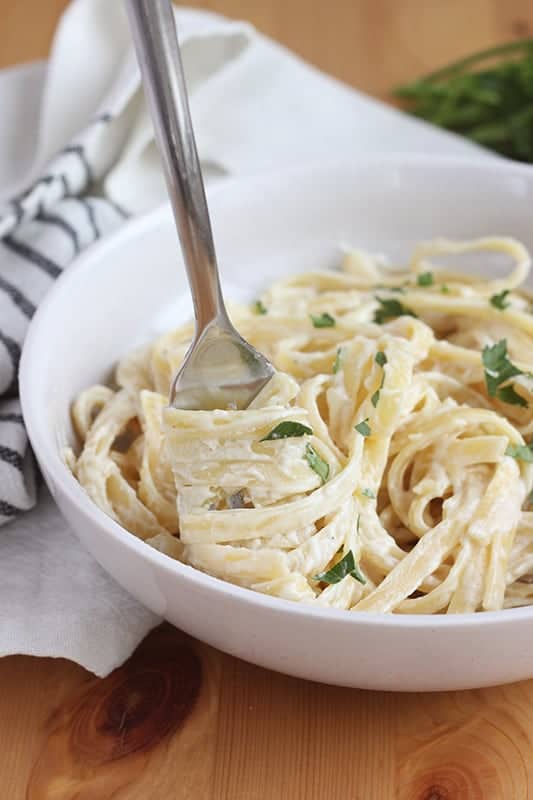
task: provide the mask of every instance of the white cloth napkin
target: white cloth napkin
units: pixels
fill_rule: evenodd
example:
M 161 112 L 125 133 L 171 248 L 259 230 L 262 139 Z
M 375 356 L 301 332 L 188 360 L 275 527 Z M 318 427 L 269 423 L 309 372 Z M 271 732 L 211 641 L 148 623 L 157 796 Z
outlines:
M 58 275 L 86 245 L 116 228 L 126 216 L 144 211 L 165 199 L 164 187 L 122 5 L 108 0 L 74 0 L 61 19 L 49 62 L 6 71 L 0 75 L 0 184 L 5 202 L 0 213 L 0 522 L 9 522 L 0 530 L 0 655 L 23 653 L 71 658 L 101 676 L 123 661 L 157 620 L 116 585 L 81 548 L 44 490 L 34 511 L 17 516 L 36 504 L 36 476 L 18 406 L 16 372 L 21 345 L 33 310 Z M 229 21 L 214 15 L 180 8 L 177 18 L 200 156 L 208 177 L 252 173 L 317 160 L 335 160 L 379 152 L 432 152 L 482 156 L 485 152 L 464 140 L 410 118 L 327 77 L 243 23 Z

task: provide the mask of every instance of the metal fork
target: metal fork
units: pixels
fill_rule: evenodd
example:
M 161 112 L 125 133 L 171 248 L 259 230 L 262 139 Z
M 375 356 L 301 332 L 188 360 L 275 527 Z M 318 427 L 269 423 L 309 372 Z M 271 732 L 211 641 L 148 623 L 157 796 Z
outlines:
M 193 342 L 172 384 L 169 401 L 171 406 L 184 409 L 246 408 L 274 374 L 274 369 L 267 359 L 240 336 L 229 320 L 223 299 L 204 185 L 196 147 L 171 0 L 125 0 L 147 100 L 163 165 L 166 181 L 186 268 L 195 311 L 196 327 Z

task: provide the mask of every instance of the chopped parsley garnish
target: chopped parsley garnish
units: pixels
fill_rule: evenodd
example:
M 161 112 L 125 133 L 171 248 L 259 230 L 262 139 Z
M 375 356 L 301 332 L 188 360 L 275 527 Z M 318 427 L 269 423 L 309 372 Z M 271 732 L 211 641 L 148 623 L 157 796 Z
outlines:
M 305 454 L 304 456 L 311 468 L 318 474 L 324 484 L 326 482 L 329 476 L 330 470 L 329 464 L 322 459 L 311 445 L 307 443 Z
M 394 319 L 400 316 L 409 316 L 416 317 L 417 315 L 410 309 L 405 306 L 399 301 L 395 299 L 385 299 L 377 296 L 376 299 L 380 305 L 380 307 L 374 311 L 374 322 L 378 324 L 383 324 L 392 319 Z
M 362 584 L 366 584 L 366 578 L 362 572 L 359 567 L 360 566 L 356 564 L 354 568 L 350 573 L 351 577 L 353 578 Z
M 337 374 L 342 367 L 343 357 L 342 348 L 339 347 L 337 350 L 335 360 L 333 366 L 333 374 Z
M 313 432 L 311 428 L 299 422 L 286 420 L 280 423 L 264 437 L 259 441 L 266 441 L 282 439 L 296 437 L 300 437 L 304 435 L 312 435 Z
M 377 495 L 370 489 L 366 488 L 362 490 L 362 495 L 368 498 L 375 499 Z
M 433 272 L 426 272 L 418 274 L 417 279 L 417 285 L 421 287 L 428 287 L 433 285 L 434 281 Z
M 509 404 L 518 405 L 522 407 L 528 407 L 528 403 L 521 395 L 517 393 L 512 385 L 508 385 L 497 390 L 497 397 L 502 401 Z
M 441 293 L 446 294 L 450 293 L 450 290 L 448 286 L 444 284 L 440 287 L 440 289 Z
M 352 550 L 349 550 L 340 561 L 327 571 L 314 576 L 314 579 L 331 585 L 338 583 L 344 578 L 349 575 L 361 583 L 366 583 L 366 579 L 362 574 L 355 562 L 354 556 Z
M 360 422 L 355 426 L 355 430 L 360 433 L 363 437 L 367 437 L 371 435 L 371 429 L 368 423 L 368 417 L 366 419 Z
M 512 386 L 500 386 L 513 377 L 525 374 L 509 360 L 507 352 L 507 343 L 506 339 L 502 339 L 496 345 L 484 347 L 482 353 L 482 360 L 485 370 L 485 377 L 488 394 L 492 397 L 496 397 L 506 403 L 527 407 L 527 401 L 516 392 Z
M 502 311 L 506 309 L 510 304 L 506 299 L 509 294 L 510 290 L 503 290 L 501 293 L 492 295 L 490 298 L 490 304 L 497 309 Z
M 484 346 L 482 353 L 482 361 L 485 368 L 487 387 L 488 392 L 490 396 L 495 396 L 498 386 L 512 377 L 523 374 L 521 370 L 511 363 L 508 357 L 506 339 L 502 339 L 493 346 Z
M 387 363 L 387 359 L 386 354 L 382 351 L 378 351 L 375 357 L 375 361 L 379 366 L 383 367 Z
M 385 379 L 385 375 L 383 372 L 381 383 L 378 389 L 374 393 L 371 398 L 372 405 L 376 408 L 378 404 L 380 397 L 380 392 L 383 387 Z M 386 354 L 382 351 L 377 351 L 375 358 L 375 362 L 383 368 L 387 362 Z
M 266 315 L 267 313 L 267 309 L 266 307 L 261 300 L 257 300 L 254 304 L 254 310 L 256 314 L 261 315 Z
M 521 460 L 529 463 L 533 463 L 533 441 L 528 445 L 516 445 L 518 446 L 509 445 L 506 450 L 505 454 L 514 458 L 518 460 Z
M 323 314 L 317 315 L 310 314 L 310 316 L 312 323 L 315 328 L 323 328 L 334 327 L 336 323 L 335 318 L 325 311 Z

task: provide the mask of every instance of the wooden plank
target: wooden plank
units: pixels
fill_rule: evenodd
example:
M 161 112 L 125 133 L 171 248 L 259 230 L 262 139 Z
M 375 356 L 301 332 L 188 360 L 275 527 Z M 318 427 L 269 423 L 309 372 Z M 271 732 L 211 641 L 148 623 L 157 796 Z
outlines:
M 211 10 L 237 19 L 247 19 L 268 35 L 273 37 L 325 71 L 368 93 L 388 98 L 391 87 L 473 51 L 511 39 L 533 34 L 533 8 L 528 0 L 445 0 L 337 0 L 333 4 L 323 0 L 262 0 L 256 3 L 245 0 L 189 0 L 186 5 Z M 0 0 L 2 23 L 0 30 L 0 68 L 19 62 L 45 57 L 51 44 L 54 27 L 68 0 Z
M 358 691 L 307 683 L 260 669 L 206 648 L 166 625 L 151 634 L 126 664 L 102 681 L 68 662 L 17 657 L 0 661 L 0 777 L 9 800 L 110 800 L 114 798 L 215 798 L 219 800 L 266 800 L 283 797 L 292 800 L 321 800 L 325 797 L 360 797 L 366 800 L 445 800 L 474 799 L 526 800 L 533 789 L 533 681 L 480 691 L 405 695 Z
M 80 667 L 64 660 L 41 659 L 19 656 L 0 660 L 0 776 L 1 796 L 5 791 L 5 797 L 14 800 L 25 800 L 28 778 L 42 745 L 43 731 L 47 720 L 61 702 L 86 681 L 88 674 Z
M 396 745 L 398 800 L 453 800 L 461 798 L 474 800 L 527 800 L 533 791 L 533 680 L 508 686 L 472 691 L 396 696 Z
M 339 797 L 362 800 L 525 800 L 533 795 L 533 681 L 475 692 L 404 695 L 355 691 L 302 682 L 250 666 L 190 640 L 166 625 L 151 634 L 126 665 L 102 681 L 66 661 L 17 657 L 0 660 L 0 797 L 12 800 L 189 800 L 320 800 Z M 247 0 L 191 0 L 193 5 L 248 19 L 316 65 L 367 92 L 386 98 L 392 85 L 414 77 L 473 50 L 532 33 L 533 8 L 528 0 L 400 0 L 264 0 L 252 3 Z M 58 16 L 68 0 L 0 0 L 0 67 L 46 56 Z
M 125 665 L 102 681 L 68 662 L 23 658 L 6 659 L 0 663 L 0 774 L 8 800 L 69 800 L 73 798 L 107 800 L 122 795 L 132 800 L 143 800 L 147 797 L 174 798 L 178 786 L 180 798 L 209 796 L 214 768 L 220 681 L 220 654 L 193 641 L 170 626 L 164 625 L 149 635 Z
M 340 797 L 379 800 L 393 796 L 395 777 L 393 755 L 392 694 L 357 691 L 305 682 L 263 670 L 233 659 L 225 659 L 223 673 L 216 766 L 213 785 L 213 797 L 219 800 L 264 800 L 268 798 L 289 798 L 293 800 L 321 800 Z
M 193 641 L 166 624 L 150 634 L 126 664 L 102 681 L 67 662 L 17 657 L 0 661 L 0 777 L 10 800 L 69 800 L 73 798 L 107 800 L 123 796 L 135 800 L 151 795 L 160 798 L 216 798 L 222 800 L 261 800 L 267 797 L 286 797 L 310 800 L 362 791 L 367 800 L 381 800 L 385 787 L 389 795 L 394 788 L 392 710 L 394 695 L 322 686 L 272 673 L 226 656 Z

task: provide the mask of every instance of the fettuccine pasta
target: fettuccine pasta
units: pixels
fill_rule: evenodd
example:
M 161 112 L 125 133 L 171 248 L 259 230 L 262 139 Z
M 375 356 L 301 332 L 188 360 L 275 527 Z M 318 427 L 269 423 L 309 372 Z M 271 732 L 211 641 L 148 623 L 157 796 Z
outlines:
M 169 385 L 192 339 L 192 323 L 172 331 L 118 363 L 113 387 L 93 386 L 76 398 L 71 415 L 82 448 L 68 457 L 75 475 L 93 501 L 126 529 L 169 556 L 220 579 L 281 598 L 345 610 L 426 614 L 494 610 L 533 603 L 533 511 L 528 510 L 533 478 L 533 354 L 533 315 L 528 295 L 521 287 L 530 269 L 529 253 L 512 239 L 488 238 L 467 242 L 433 241 L 418 248 L 408 268 L 392 270 L 362 250 L 348 253 L 340 270 L 303 273 L 271 286 L 252 307 L 233 309 L 232 318 L 240 332 L 273 362 L 277 373 L 247 410 L 184 411 L 167 407 Z M 457 254 L 506 254 L 514 263 L 507 277 L 495 280 L 471 277 L 439 265 Z

